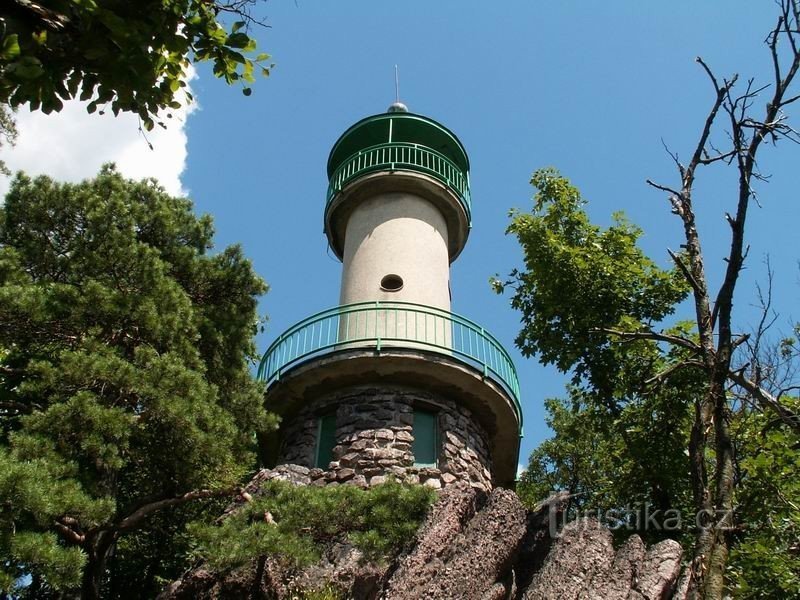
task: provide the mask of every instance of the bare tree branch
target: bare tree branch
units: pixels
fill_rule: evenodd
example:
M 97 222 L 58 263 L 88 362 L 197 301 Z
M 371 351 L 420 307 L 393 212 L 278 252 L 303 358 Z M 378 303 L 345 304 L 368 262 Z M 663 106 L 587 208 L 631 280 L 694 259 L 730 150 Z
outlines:
M 730 159 L 736 155 L 736 150 L 732 150 L 722 153 L 718 153 L 713 156 L 705 155 L 705 157 L 699 160 L 698 163 L 704 165 L 709 165 L 719 161 L 726 161 Z
M 693 367 L 703 369 L 706 367 L 702 362 L 694 360 L 684 360 L 674 364 L 653 376 L 645 381 L 645 385 L 659 384 L 668 378 L 673 373 L 687 367 Z
M 730 371 L 729 378 L 748 392 L 764 409 L 772 411 L 782 422 L 797 432 L 800 432 L 800 415 L 794 412 L 780 402 L 779 398 L 774 396 L 749 379 L 740 371 Z
M 624 341 L 646 340 L 664 342 L 688 349 L 698 354 L 701 350 L 700 346 L 688 339 L 678 336 L 650 331 L 627 332 L 611 328 L 597 328 L 590 331 L 616 336 Z
M 682 176 L 685 171 L 685 167 L 683 165 L 680 161 L 677 153 L 671 151 L 667 145 L 663 138 L 661 138 L 662 145 L 667 153 L 672 159 Z
M 695 280 L 694 276 L 678 255 L 668 248 L 667 252 L 693 289 L 695 293 L 702 293 L 702 289 L 698 282 Z
M 668 187 L 656 183 L 647 178 L 646 183 L 651 186 L 662 191 L 666 192 L 678 197 L 681 195 L 681 192 Z

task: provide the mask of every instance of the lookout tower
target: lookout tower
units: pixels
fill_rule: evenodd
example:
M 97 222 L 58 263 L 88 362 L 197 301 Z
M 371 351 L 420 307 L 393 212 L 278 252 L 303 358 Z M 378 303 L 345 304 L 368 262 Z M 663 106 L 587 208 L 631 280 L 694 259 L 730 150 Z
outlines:
M 517 374 L 508 353 L 483 327 L 450 311 L 450 265 L 464 248 L 472 224 L 468 156 L 462 144 L 451 131 L 434 120 L 411 112 L 398 101 L 385 113 L 370 116 L 349 127 L 334 144 L 326 166 L 329 182 L 324 212 L 324 229 L 330 248 L 343 264 L 339 305 L 306 318 L 280 335 L 265 352 L 258 375 L 268 383 L 267 408 L 283 416 L 281 428 L 261 449 L 269 465 L 294 464 L 309 468 L 312 481 L 372 485 L 392 476 L 402 481 L 419 482 L 438 488 L 460 480 L 482 488 L 511 484 L 515 480 L 522 421 Z

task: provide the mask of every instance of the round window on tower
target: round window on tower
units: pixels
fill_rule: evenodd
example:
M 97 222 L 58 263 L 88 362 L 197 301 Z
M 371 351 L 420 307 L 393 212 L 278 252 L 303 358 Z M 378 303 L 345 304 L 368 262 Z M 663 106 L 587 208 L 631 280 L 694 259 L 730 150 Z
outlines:
M 399 275 L 393 274 L 388 274 L 381 279 L 380 286 L 383 291 L 394 292 L 401 290 L 403 286 L 403 279 Z

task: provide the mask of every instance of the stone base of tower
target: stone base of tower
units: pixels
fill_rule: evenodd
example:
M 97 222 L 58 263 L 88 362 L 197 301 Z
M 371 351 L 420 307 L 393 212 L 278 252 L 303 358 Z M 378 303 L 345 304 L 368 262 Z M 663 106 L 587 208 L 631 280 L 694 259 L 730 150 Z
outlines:
M 442 484 L 449 484 L 451 477 L 481 486 L 513 487 L 516 474 L 520 435 L 519 411 L 512 396 L 490 376 L 459 358 L 441 353 L 384 345 L 380 348 L 343 348 L 302 362 L 275 376 L 266 397 L 266 408 L 282 417 L 280 431 L 259 438 L 260 457 L 265 467 L 291 463 L 338 473 L 344 469 L 343 478 L 362 474 L 367 484 L 374 475 L 370 469 L 381 469 L 380 475 L 394 474 L 397 479 L 416 476 L 422 482 L 432 478 L 431 468 Z M 415 457 L 414 433 L 427 411 L 429 431 L 435 429 L 436 449 Z M 435 426 L 431 424 L 431 414 L 435 415 Z
M 283 438 L 276 462 L 280 465 L 289 464 L 308 468 L 309 483 L 319 485 L 347 483 L 362 486 L 374 485 L 392 477 L 401 482 L 425 484 L 438 489 L 460 481 L 486 491 L 493 489 L 492 470 L 486 433 L 468 409 L 443 396 L 404 386 L 341 388 L 312 401 L 282 424 Z M 321 422 L 326 417 L 333 433 L 332 449 L 324 462 L 320 464 Z M 416 420 L 427 420 L 426 429 L 421 431 Z M 425 436 L 424 447 L 420 439 L 415 445 L 415 434 Z M 425 452 L 424 463 L 414 452 Z

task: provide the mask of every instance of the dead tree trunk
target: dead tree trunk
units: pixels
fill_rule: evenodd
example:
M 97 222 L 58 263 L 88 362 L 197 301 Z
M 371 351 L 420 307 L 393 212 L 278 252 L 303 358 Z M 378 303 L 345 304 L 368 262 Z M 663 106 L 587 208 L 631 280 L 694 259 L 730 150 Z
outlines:
M 734 450 L 730 432 L 728 385 L 740 385 L 766 410 L 772 410 L 781 420 L 786 418 L 779 400 L 753 385 L 730 367 L 734 351 L 747 337 L 732 334 L 733 294 L 746 257 L 745 228 L 749 204 L 754 195 L 751 182 L 764 179 L 757 169 L 756 155 L 763 141 L 784 138 L 800 143 L 800 137 L 787 123 L 782 109 L 800 98 L 789 92 L 800 65 L 800 0 L 781 0 L 777 24 L 766 39 L 771 54 L 774 76 L 771 99 L 762 118 L 753 117 L 751 109 L 757 96 L 769 87 L 756 88 L 750 79 L 741 95 L 734 94 L 737 76 L 719 81 L 701 58 L 697 59 L 713 84 L 716 96 L 691 159 L 685 166 L 672 154 L 680 175 L 681 187 L 677 189 L 647 181 L 654 187 L 668 193 L 673 212 L 681 218 L 684 226 L 685 252 L 671 256 L 692 289 L 699 341 L 690 364 L 704 372 L 708 382 L 706 394 L 696 405 L 689 446 L 692 482 L 698 529 L 695 541 L 690 591 L 694 598 L 720 600 L 725 592 L 724 574 L 730 546 L 729 533 L 733 527 L 734 467 Z M 738 175 L 738 194 L 735 213 L 725 215 L 731 229 L 731 242 L 724 279 L 713 301 L 709 292 L 699 234 L 696 227 L 692 193 L 698 168 L 717 162 L 735 165 Z M 726 119 L 731 146 L 725 151 L 716 150 L 711 138 L 720 117 Z

